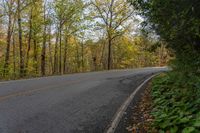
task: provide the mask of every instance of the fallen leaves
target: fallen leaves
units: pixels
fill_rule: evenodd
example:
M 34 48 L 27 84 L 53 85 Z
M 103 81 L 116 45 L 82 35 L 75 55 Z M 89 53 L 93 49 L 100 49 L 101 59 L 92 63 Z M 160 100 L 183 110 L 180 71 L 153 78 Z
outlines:
M 145 91 L 142 95 L 140 100 L 137 105 L 132 108 L 132 110 L 133 114 L 131 120 L 132 118 L 132 125 L 126 128 L 128 132 L 133 133 L 145 133 L 150 132 L 157 133 L 157 131 L 152 129 L 151 126 L 152 121 L 154 120 L 152 115 L 150 113 L 152 109 L 152 99 L 150 93 L 150 83 L 149 85 Z

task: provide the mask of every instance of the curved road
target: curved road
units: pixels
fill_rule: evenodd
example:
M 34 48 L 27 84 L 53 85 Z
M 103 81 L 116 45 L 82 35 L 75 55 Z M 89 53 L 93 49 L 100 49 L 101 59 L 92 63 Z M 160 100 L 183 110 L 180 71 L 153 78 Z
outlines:
M 134 89 L 142 83 L 142 82 L 153 74 L 166 70 L 166 68 L 144 68 L 142 69 L 116 70 L 108 71 L 86 73 L 57 76 L 14 81 L 0 82 L 0 133 L 80 133 L 101 133 L 105 131 L 112 119 L 118 109 Z

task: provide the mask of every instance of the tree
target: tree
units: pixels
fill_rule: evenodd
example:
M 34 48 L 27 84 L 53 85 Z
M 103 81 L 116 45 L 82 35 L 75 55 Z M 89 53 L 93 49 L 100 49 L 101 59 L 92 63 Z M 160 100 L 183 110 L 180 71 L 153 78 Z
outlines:
M 92 0 L 91 2 L 80 0 L 58 0 L 54 1 L 46 0 L 0 0 L 0 76 L 1 79 L 10 78 L 8 79 L 17 78 L 51 75 L 56 74 L 61 74 L 84 71 L 91 71 L 120 68 L 129 68 L 150 65 L 156 65 L 157 61 L 155 57 L 164 47 L 155 51 L 150 52 L 142 45 L 150 44 L 150 41 L 135 41 L 139 44 L 137 46 L 130 32 L 135 24 L 134 21 L 134 14 L 133 10 L 125 0 Z M 165 60 L 165 55 L 160 53 L 160 57 Z M 159 61 L 161 65 L 163 62 Z
M 179 68 L 176 70 L 188 71 L 196 73 L 199 68 L 200 62 L 199 54 L 200 46 L 200 31 L 198 30 L 200 26 L 199 19 L 200 11 L 199 13 L 200 2 L 197 0 L 190 1 L 186 0 L 147 0 L 149 1 L 143 0 L 133 0 L 131 1 L 135 8 L 137 8 L 140 14 L 144 16 L 145 18 L 144 26 L 146 31 L 150 31 L 155 30 L 159 36 L 161 40 L 167 42 L 168 46 L 175 51 L 176 57 L 176 61 L 178 65 L 174 65 Z
M 94 15 L 95 18 L 100 19 L 101 19 L 101 21 L 97 21 L 98 24 L 106 33 L 107 38 L 108 42 L 108 61 L 107 68 L 108 70 L 111 69 L 112 57 L 112 42 L 115 38 L 120 36 L 124 34 L 128 29 L 131 23 L 127 20 L 130 20 L 131 17 L 133 17 L 133 13 L 134 13 L 129 3 L 128 3 L 124 0 L 104 0 L 106 1 L 99 0 L 95 0 L 90 3 L 94 6 L 94 10 L 92 11 L 96 11 Z
M 82 1 L 80 0 L 73 1 L 65 0 L 58 0 L 60 1 L 56 1 L 55 6 L 54 4 L 55 13 L 57 20 L 57 25 L 59 36 L 59 73 L 61 74 L 66 72 L 66 52 L 68 36 L 77 32 L 82 28 L 79 26 L 81 21 L 81 16 L 83 12 L 84 5 Z M 64 44 L 64 56 L 62 60 L 62 58 L 62 44 Z M 63 28 L 65 31 L 65 33 L 63 33 Z M 63 70 L 62 67 L 62 62 L 63 61 Z M 62 37 L 65 36 L 64 38 Z
M 43 39 L 44 30 L 43 26 L 47 24 L 47 23 L 44 22 L 44 16 L 43 18 L 44 12 L 44 4 L 43 2 L 45 1 L 39 0 L 34 0 L 33 4 L 32 7 L 33 5 L 32 18 L 32 37 L 33 49 L 30 49 L 32 52 L 31 58 L 32 62 L 31 62 L 32 64 L 28 66 L 35 68 L 34 69 L 34 75 L 38 75 L 40 73 L 39 69 L 40 71 L 39 66 L 41 69 L 41 65 L 39 63 L 39 58 L 41 57 L 40 50 L 40 44 L 42 43 Z
M 29 57 L 31 45 L 32 37 L 33 28 L 32 30 L 33 26 L 32 24 L 33 16 L 33 11 L 34 5 L 35 4 L 31 5 L 29 12 L 29 28 L 28 43 L 26 57 L 26 63 L 25 68 L 26 66 L 26 72 L 28 70 L 29 62 Z
M 15 5 L 14 7 L 15 2 L 14 0 L 10 0 L 8 1 L 4 1 L 4 7 L 5 13 L 8 17 L 8 21 L 7 34 L 7 40 L 6 53 L 4 67 L 4 76 L 6 76 L 8 72 L 9 63 L 10 57 L 10 51 L 11 39 L 14 25 L 15 13 L 14 15 Z
M 22 2 L 19 0 L 17 0 L 17 12 L 18 26 L 18 37 L 19 41 L 20 55 L 20 77 L 23 77 L 24 75 L 24 58 L 23 49 L 22 34 L 22 26 L 21 22 L 22 24 L 21 16 L 22 6 Z
M 48 28 L 48 40 L 49 54 L 49 73 L 52 74 L 53 72 L 53 60 L 52 49 L 52 45 L 51 41 L 52 37 L 52 32 L 51 34 L 52 30 L 52 28 L 51 30 L 52 26 L 51 22 Z
M 42 45 L 41 60 L 41 75 L 44 76 L 45 74 L 46 59 L 46 38 L 47 26 L 46 9 L 47 11 L 46 6 L 46 0 L 44 2 L 43 11 L 44 15 L 43 13 L 43 23 L 44 21 L 43 30 L 43 40 Z

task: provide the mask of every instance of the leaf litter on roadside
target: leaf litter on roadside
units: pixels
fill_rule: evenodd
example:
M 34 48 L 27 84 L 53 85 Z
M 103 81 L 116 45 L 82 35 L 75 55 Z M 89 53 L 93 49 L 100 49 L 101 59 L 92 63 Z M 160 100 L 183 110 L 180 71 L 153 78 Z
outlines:
M 131 125 L 126 128 L 128 132 L 133 133 L 146 133 L 150 131 L 155 133 L 158 131 L 152 131 L 151 124 L 153 120 L 154 120 L 152 115 L 150 114 L 152 109 L 152 99 L 150 93 L 151 92 L 150 87 L 150 83 L 147 88 L 143 94 L 142 94 L 141 98 L 137 104 L 132 109 L 133 114 L 132 115 L 131 122 L 132 120 L 132 125 Z

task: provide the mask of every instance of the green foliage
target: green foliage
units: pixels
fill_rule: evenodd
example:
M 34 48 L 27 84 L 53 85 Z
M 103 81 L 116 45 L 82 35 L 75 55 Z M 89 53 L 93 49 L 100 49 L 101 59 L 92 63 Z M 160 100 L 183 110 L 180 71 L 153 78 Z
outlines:
M 172 49 L 175 53 L 176 57 L 171 63 L 171 67 L 173 68 L 173 71 L 155 79 L 154 78 L 153 85 L 152 93 L 154 104 L 154 108 L 152 113 L 155 119 L 153 126 L 161 132 L 167 132 L 174 133 L 178 132 L 189 133 L 193 133 L 200 132 L 199 122 L 200 122 L 199 112 L 200 96 L 200 85 L 199 87 L 200 80 L 199 76 L 200 56 L 200 29 L 199 31 L 200 23 L 200 13 L 198 9 L 200 8 L 200 0 L 130 0 L 134 6 L 145 19 L 143 26 L 145 32 L 156 32 L 160 39 L 167 43 L 168 47 Z
M 169 51 L 165 48 L 162 49 L 162 53 L 160 47 L 162 46 L 157 47 L 154 51 L 150 51 L 150 47 L 157 43 L 157 42 L 152 41 L 149 39 L 143 36 L 135 36 L 134 38 L 130 38 L 126 36 L 121 36 L 123 37 L 120 37 L 114 41 L 113 54 L 114 52 L 113 59 L 113 65 L 117 68 L 123 69 L 124 68 L 134 68 L 141 67 L 158 66 L 162 66 L 162 64 L 160 62 L 162 59 L 163 65 L 166 65 L 168 62 L 170 58 L 169 55 Z M 161 58 L 161 56 L 165 56 L 165 58 Z
M 199 109 L 200 101 L 200 78 L 194 74 L 190 75 L 183 75 L 183 73 L 173 71 L 162 75 L 157 77 L 153 80 L 152 89 L 153 104 L 154 108 L 152 112 L 153 117 L 154 116 L 155 120 L 153 124 L 153 127 L 161 131 L 170 131 L 170 133 L 175 133 L 179 132 L 188 133 L 195 133 L 200 132 L 200 113 Z
M 199 31 L 200 23 L 200 17 L 199 19 L 200 11 L 198 10 L 200 7 L 200 0 L 130 0 L 136 9 L 138 9 L 140 15 L 144 16 L 145 20 L 144 25 L 144 29 L 148 32 L 156 31 L 156 33 L 161 37 L 159 38 L 167 42 L 168 46 L 174 50 L 176 55 L 176 68 L 181 69 L 185 71 L 197 71 L 199 68 L 200 52 L 200 29 Z

